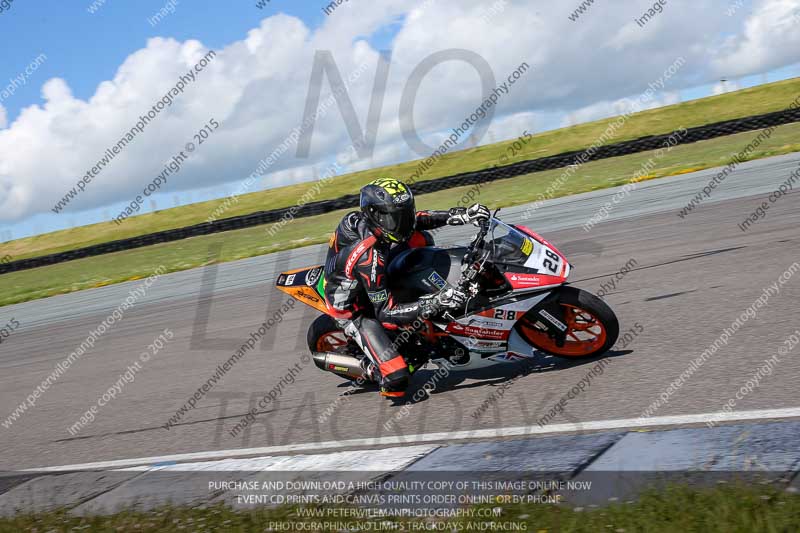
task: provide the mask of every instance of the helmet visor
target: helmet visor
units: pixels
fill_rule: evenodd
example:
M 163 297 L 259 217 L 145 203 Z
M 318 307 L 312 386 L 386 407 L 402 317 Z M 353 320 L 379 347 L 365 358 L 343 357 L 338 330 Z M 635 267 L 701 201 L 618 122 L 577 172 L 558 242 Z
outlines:
M 386 233 L 392 240 L 403 241 L 408 240 L 411 236 L 415 228 L 416 216 L 413 202 L 402 205 L 388 208 L 380 206 L 374 220 Z

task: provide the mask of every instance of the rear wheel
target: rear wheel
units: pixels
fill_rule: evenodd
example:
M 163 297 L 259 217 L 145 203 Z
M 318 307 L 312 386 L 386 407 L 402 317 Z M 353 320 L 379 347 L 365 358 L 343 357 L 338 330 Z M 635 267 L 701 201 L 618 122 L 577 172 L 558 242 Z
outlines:
M 345 335 L 344 331 L 339 328 L 334 319 L 327 315 L 321 315 L 314 320 L 310 326 L 307 335 L 307 341 L 309 349 L 312 353 L 330 352 L 347 355 L 355 355 L 361 353 L 357 345 L 349 338 Z
M 558 346 L 555 339 L 550 337 L 547 329 L 534 312 L 527 314 L 517 323 L 517 330 L 524 339 L 539 350 L 557 356 L 567 358 L 586 358 L 600 355 L 612 347 L 618 338 L 619 330 L 618 320 L 612 309 L 603 301 L 589 292 L 571 287 L 561 287 L 558 291 L 558 302 L 564 311 L 564 321 L 567 327 L 566 338 L 563 346 Z

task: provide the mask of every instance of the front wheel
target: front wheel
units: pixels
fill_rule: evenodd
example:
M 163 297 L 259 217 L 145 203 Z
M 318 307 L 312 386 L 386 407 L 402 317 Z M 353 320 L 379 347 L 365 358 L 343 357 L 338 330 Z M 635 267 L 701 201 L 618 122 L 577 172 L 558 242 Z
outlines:
M 586 291 L 572 287 L 565 286 L 558 289 L 558 302 L 564 313 L 564 321 L 567 327 L 565 343 L 560 347 L 540 321 L 533 310 L 521 318 L 517 325 L 517 330 L 525 340 L 539 350 L 555 356 L 567 358 L 587 358 L 601 355 L 613 346 L 618 338 L 619 330 L 618 320 L 612 309 L 601 299 Z

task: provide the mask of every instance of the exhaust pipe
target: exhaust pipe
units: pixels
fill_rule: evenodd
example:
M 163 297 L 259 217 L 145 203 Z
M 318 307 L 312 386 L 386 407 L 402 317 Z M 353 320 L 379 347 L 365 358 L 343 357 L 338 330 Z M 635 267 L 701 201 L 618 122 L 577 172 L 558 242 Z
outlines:
M 327 352 L 313 353 L 313 359 L 315 364 L 319 369 L 352 379 L 358 379 L 364 376 L 364 372 L 360 364 L 360 360 L 353 356 Z

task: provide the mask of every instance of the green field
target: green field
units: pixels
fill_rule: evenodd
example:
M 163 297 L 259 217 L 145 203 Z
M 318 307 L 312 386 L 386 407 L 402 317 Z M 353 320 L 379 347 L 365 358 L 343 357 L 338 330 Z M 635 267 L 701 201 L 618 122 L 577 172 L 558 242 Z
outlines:
M 690 127 L 785 109 L 800 92 L 800 78 L 796 78 L 634 114 L 608 143 L 614 143 L 650 135 L 667 133 L 682 127 Z M 38 256 L 203 222 L 226 200 L 222 199 L 164 210 L 127 219 L 120 227 L 111 222 L 90 225 L 17 240 L 0 244 L 0 258 L 9 255 L 16 259 Z M 612 118 L 538 134 L 518 153 L 503 163 L 533 159 L 588 147 L 603 134 Z M 498 166 L 501 157 L 514 141 L 510 140 L 447 154 L 423 176 L 423 180 Z M 222 216 L 227 217 L 294 205 L 309 188 L 310 184 L 300 184 L 242 195 Z M 380 176 L 390 175 L 405 178 L 413 174 L 420 161 L 412 161 L 397 165 L 373 169 L 337 177 L 324 187 L 315 201 L 356 193 L 362 185 Z
M 262 509 L 237 512 L 221 506 L 194 509 L 167 507 L 149 513 L 121 512 L 111 516 L 89 517 L 71 517 L 64 511 L 0 519 L 0 533 L 26 531 L 51 532 L 59 531 L 184 532 L 321 531 L 505 531 L 588 533 L 606 532 L 701 533 L 797 532 L 800 521 L 800 496 L 770 487 L 720 486 L 713 489 L 698 489 L 683 487 L 671 487 L 661 492 L 648 492 L 636 501 L 617 502 L 607 506 L 582 508 L 565 505 L 532 504 L 511 506 L 495 504 L 490 511 L 499 510 L 499 515 L 488 518 L 459 518 L 428 521 L 387 518 L 356 520 L 349 518 L 312 519 L 299 517 L 295 508 Z M 347 529 L 314 526 L 324 521 L 344 524 Z
M 208 260 L 208 250 L 212 245 L 222 244 L 219 263 L 327 241 L 331 232 L 346 210 L 296 220 L 283 227 L 272 240 L 266 232 L 271 226 L 267 225 L 188 239 L 7 274 L 0 276 L 0 306 L 95 287 L 146 276 L 162 265 L 169 271 L 180 271 L 204 265 Z M 758 132 L 750 132 L 677 147 L 658 160 L 649 177 L 658 178 L 693 170 L 725 165 L 756 136 Z M 653 151 L 587 163 L 556 192 L 558 197 L 624 184 L 649 160 L 654 157 Z M 493 207 L 503 207 L 535 201 L 564 170 L 558 169 L 487 183 L 481 188 L 476 199 Z M 778 127 L 770 138 L 751 155 L 752 159 L 800 151 L 800 123 Z M 425 209 L 443 209 L 455 205 L 472 187 L 468 186 L 419 196 L 418 207 Z M 536 229 L 535 213 L 527 224 Z M 698 183 L 699 190 L 705 183 Z

